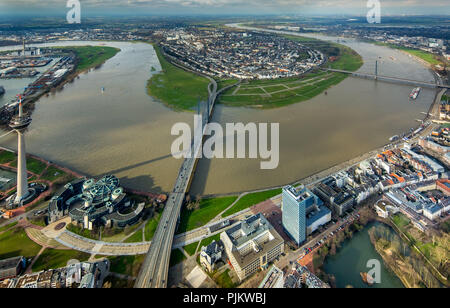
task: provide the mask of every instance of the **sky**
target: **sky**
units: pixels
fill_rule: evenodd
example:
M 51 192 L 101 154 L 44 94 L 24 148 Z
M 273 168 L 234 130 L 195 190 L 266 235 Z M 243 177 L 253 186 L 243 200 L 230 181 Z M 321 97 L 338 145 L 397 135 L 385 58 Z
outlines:
M 364 16 L 368 11 L 367 4 L 368 0 L 79 0 L 83 14 L 88 15 L 130 14 L 143 15 L 234 15 L 243 15 L 248 14 L 253 15 L 282 14 L 315 15 L 357 15 Z M 449 0 L 379 0 L 381 4 L 381 13 L 387 15 L 426 15 L 430 14 L 441 15 L 450 15 L 450 9 Z M 36 15 L 36 16 L 61 14 L 68 11 L 66 7 L 67 2 L 72 0 L 0 0 L 0 15 Z

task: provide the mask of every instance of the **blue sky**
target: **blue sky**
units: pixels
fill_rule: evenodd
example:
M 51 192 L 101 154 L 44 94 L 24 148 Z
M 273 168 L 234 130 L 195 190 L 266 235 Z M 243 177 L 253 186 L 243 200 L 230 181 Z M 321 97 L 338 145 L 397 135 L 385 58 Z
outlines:
M 366 6 L 368 0 L 79 0 L 84 14 L 89 15 L 111 14 L 109 13 L 119 14 L 123 13 L 156 15 L 161 14 L 177 15 L 184 14 L 298 14 L 306 15 L 311 14 L 340 14 L 365 15 L 368 10 Z M 395 15 L 412 14 L 416 15 L 425 14 L 450 14 L 449 0 L 380 0 L 383 15 Z M 56 14 L 67 11 L 66 6 L 67 0 L 0 0 L 0 13 L 11 15 L 34 14 L 39 15 Z

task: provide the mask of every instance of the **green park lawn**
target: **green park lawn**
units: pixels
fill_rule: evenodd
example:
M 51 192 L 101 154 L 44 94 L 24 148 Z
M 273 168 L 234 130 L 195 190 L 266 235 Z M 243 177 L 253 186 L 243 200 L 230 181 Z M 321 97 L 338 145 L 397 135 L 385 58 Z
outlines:
M 162 69 L 160 73 L 154 74 L 148 82 L 148 93 L 170 107 L 176 110 L 195 110 L 199 100 L 206 100 L 208 97 L 208 92 L 207 88 L 210 83 L 208 79 L 186 71 L 171 64 L 163 56 L 159 46 L 154 45 L 155 50 L 159 59 Z
M 54 269 L 64 267 L 66 266 L 69 260 L 74 259 L 83 262 L 89 259 L 90 255 L 86 253 L 74 250 L 62 250 L 52 249 L 46 248 L 36 261 L 32 268 L 33 272 L 38 272 L 47 269 Z
M 28 171 L 33 173 L 39 175 L 44 171 L 47 165 L 39 160 L 32 158 L 28 157 L 27 160 L 27 169 Z M 17 160 L 10 164 L 13 167 L 17 168 Z
M 162 215 L 162 211 L 159 213 L 155 213 L 155 216 L 147 222 L 144 233 L 145 241 L 151 241 L 155 233 Z
M 60 49 L 64 49 L 72 51 L 76 54 L 79 60 L 77 67 L 77 72 L 79 73 L 101 65 L 109 59 L 115 56 L 121 50 L 113 47 L 99 46 L 71 46 L 69 47 L 54 47 Z
M 15 160 L 16 160 L 16 154 L 8 151 L 2 150 L 0 152 L 0 164 L 4 164 L 9 163 Z
M 173 249 L 175 250 L 172 250 L 170 258 L 170 267 L 174 266 L 178 264 L 187 259 L 185 255 L 178 249 Z
M 432 65 L 442 65 L 443 63 L 433 54 L 422 50 L 404 47 L 393 44 L 387 43 L 377 42 L 374 44 L 382 46 L 386 46 L 404 51 L 421 59 Z
M 41 246 L 35 243 L 29 239 L 26 233 L 23 228 L 17 227 L 0 234 L 0 260 L 18 256 L 23 256 L 27 258 L 31 258 L 37 255 L 41 248 Z
M 196 243 L 193 243 L 183 247 L 184 250 L 191 256 L 193 256 L 195 253 L 198 246 L 199 242 L 194 242 Z
M 133 277 L 137 277 L 141 266 L 145 259 L 145 255 L 138 255 L 136 256 L 120 256 L 108 257 L 111 263 L 110 271 L 116 273 Z
M 200 227 L 205 225 L 218 215 L 233 203 L 238 197 L 233 196 L 231 197 L 224 197 L 220 198 L 204 199 L 200 201 L 200 209 L 191 211 L 186 208 L 183 208 L 180 225 L 178 229 L 178 233 L 183 233 Z
M 281 194 L 281 189 L 273 189 L 275 190 L 271 190 L 262 192 L 253 193 L 246 195 L 239 200 L 234 206 L 225 212 L 222 216 L 223 217 L 227 217 L 246 209 L 254 205 L 258 204 L 271 198 L 277 195 Z

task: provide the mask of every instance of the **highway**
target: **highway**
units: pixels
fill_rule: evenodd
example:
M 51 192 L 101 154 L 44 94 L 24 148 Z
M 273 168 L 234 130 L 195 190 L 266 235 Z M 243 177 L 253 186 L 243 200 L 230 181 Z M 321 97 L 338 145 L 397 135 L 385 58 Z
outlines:
M 173 240 L 179 218 L 186 194 L 188 192 L 191 181 L 194 175 L 198 157 L 200 157 L 202 146 L 202 140 L 191 143 L 191 151 L 192 155 L 184 160 L 177 177 L 173 191 L 170 194 L 158 226 L 146 257 L 142 265 L 134 287 L 137 288 L 166 288 L 170 259 L 170 255 L 172 250 Z M 209 94 L 207 115 L 203 117 L 203 137 L 206 129 L 206 125 L 211 118 L 214 109 L 214 105 L 219 94 L 236 84 L 229 86 L 217 91 L 218 86 L 214 79 L 207 77 L 211 82 L 208 86 L 208 90 Z

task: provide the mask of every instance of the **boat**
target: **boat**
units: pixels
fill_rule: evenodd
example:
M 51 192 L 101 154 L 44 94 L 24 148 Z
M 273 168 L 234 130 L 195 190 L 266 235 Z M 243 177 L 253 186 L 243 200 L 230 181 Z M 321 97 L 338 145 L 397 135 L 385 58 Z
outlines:
M 4 95 L 6 91 L 5 90 L 3 86 L 0 86 L 0 96 Z
M 400 136 L 396 135 L 392 137 L 388 140 L 391 142 L 395 141 L 399 139 L 399 137 Z
M 413 100 L 417 99 L 418 95 L 419 96 L 421 89 L 422 88 L 418 87 L 414 89 L 413 90 L 410 95 L 410 99 L 414 99 Z
M 373 277 L 372 277 L 367 273 L 360 272 L 361 277 L 364 283 L 370 286 L 372 286 L 374 284 L 374 280 Z

